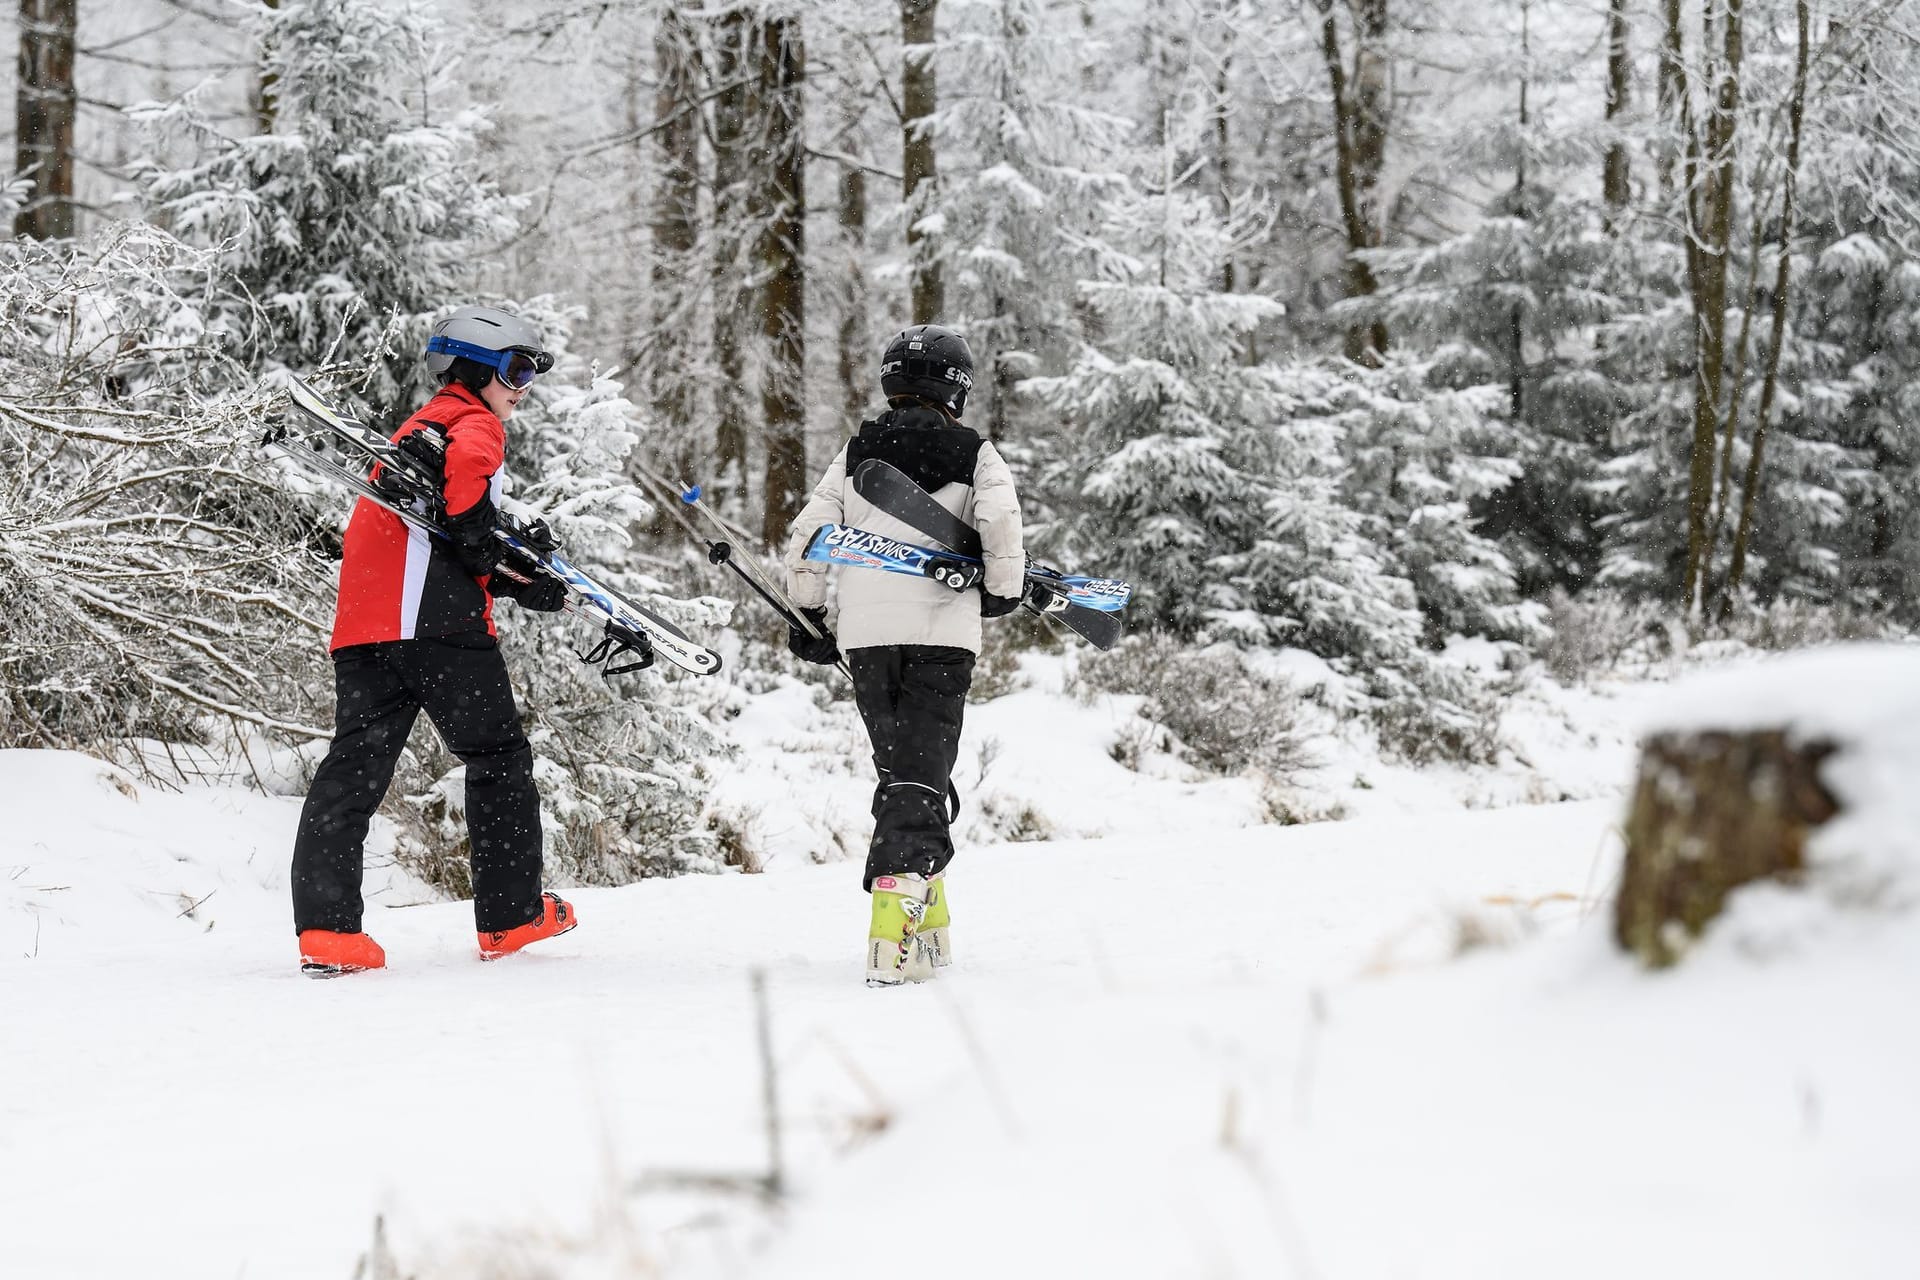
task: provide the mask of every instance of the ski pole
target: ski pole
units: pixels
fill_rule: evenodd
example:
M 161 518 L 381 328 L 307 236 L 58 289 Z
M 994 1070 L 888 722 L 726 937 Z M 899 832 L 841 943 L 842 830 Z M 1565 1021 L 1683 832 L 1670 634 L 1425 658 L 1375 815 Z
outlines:
M 823 638 L 825 632 L 808 618 L 784 591 L 769 579 L 751 557 L 737 557 L 731 540 L 740 536 L 739 531 L 730 528 L 724 520 L 702 503 L 702 486 L 670 482 L 642 467 L 641 474 L 661 489 L 672 489 L 684 505 L 698 512 L 721 535 L 719 540 L 708 538 L 676 509 L 668 508 L 693 537 L 707 548 L 709 562 L 726 566 L 769 605 L 785 623 L 815 639 Z M 835 666 L 852 682 L 851 670 L 843 657 Z
M 709 558 L 716 563 L 726 563 L 793 624 L 800 626 L 811 636 L 818 639 L 824 634 L 801 613 L 799 608 L 778 585 L 770 581 L 755 561 L 749 559 L 744 570 L 734 561 L 728 540 L 738 538 L 741 531 L 729 528 L 725 521 L 702 502 L 702 486 L 681 483 L 677 486 L 681 502 L 694 510 L 714 526 L 721 536 L 720 542 L 700 537 L 709 549 Z M 715 547 L 729 547 L 728 552 L 716 556 Z
M 707 556 L 710 563 L 726 566 L 791 626 L 797 629 L 804 629 L 815 638 L 819 638 L 820 633 L 806 616 L 795 611 L 776 597 L 752 575 L 742 569 L 733 554 L 733 547 L 728 541 L 704 540 L 708 549 Z
M 791 627 L 801 630 L 816 640 L 826 635 L 777 584 L 770 581 L 755 561 L 748 557 L 744 562 L 735 556 L 733 544 L 725 538 L 728 530 L 724 522 L 701 502 L 701 486 L 681 484 L 680 500 L 701 514 L 724 536 L 718 541 L 695 534 L 707 547 L 709 562 L 726 566 L 769 605 Z M 834 665 L 852 682 L 852 673 L 843 655 Z

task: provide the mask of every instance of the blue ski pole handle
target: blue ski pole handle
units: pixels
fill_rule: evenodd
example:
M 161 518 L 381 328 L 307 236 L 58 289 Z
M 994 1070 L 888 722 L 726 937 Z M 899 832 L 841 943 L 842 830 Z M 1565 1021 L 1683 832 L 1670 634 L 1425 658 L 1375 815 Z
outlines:
M 812 561 L 874 569 L 908 576 L 937 577 L 947 586 L 958 565 L 985 569 L 981 560 L 949 551 L 940 551 L 849 526 L 828 523 L 815 532 L 808 544 L 804 557 Z M 1029 567 L 1026 577 L 1065 594 L 1070 602 L 1102 612 L 1116 612 L 1123 608 L 1130 597 L 1130 584 L 1113 579 L 1063 574 L 1045 567 Z M 976 575 L 971 582 L 962 581 L 961 589 L 979 580 Z

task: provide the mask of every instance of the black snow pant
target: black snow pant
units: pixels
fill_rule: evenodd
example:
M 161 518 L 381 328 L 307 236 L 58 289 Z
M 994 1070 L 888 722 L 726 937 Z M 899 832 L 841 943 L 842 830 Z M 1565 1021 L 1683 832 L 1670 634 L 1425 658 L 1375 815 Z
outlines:
M 877 876 L 908 873 L 931 875 L 944 870 L 954 854 L 949 828 L 951 776 L 958 753 L 966 696 L 971 684 L 975 654 L 958 647 L 909 645 L 852 649 L 845 654 L 853 677 L 855 700 L 871 738 L 878 780 L 873 809 L 875 826 L 862 884 L 870 891 Z
M 530 746 L 521 728 L 503 656 L 489 635 L 384 642 L 343 648 L 334 654 L 336 685 L 335 736 L 305 802 L 293 852 L 292 889 L 296 932 L 315 929 L 357 933 L 362 928 L 363 845 L 372 817 L 387 790 L 418 713 L 423 709 L 449 748 L 466 766 L 465 794 L 477 932 L 507 931 L 539 916 L 542 854 L 539 807 Z

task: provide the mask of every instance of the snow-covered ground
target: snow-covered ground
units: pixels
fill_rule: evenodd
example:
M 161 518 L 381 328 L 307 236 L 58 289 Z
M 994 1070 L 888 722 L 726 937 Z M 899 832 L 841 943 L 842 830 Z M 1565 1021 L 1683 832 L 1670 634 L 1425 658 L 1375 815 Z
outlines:
M 1349 821 L 1270 827 L 1253 783 L 1195 777 L 1167 759 L 1134 773 L 1109 758 L 1113 735 L 1132 732 L 1125 700 L 1069 701 L 1041 670 L 1032 688 L 973 709 L 962 780 L 978 797 L 953 879 L 959 964 L 927 987 L 869 992 L 859 979 L 866 902 L 851 863 L 816 861 L 857 838 L 867 792 L 858 737 L 796 684 L 753 699 L 734 727 L 748 748 L 720 790 L 770 851 L 768 874 L 691 878 L 572 893 L 584 924 L 567 937 L 491 966 L 475 959 L 469 910 L 376 868 L 368 924 L 390 953 L 387 972 L 313 983 L 295 966 L 284 880 L 297 800 L 217 787 L 170 791 L 75 754 L 0 752 L 0 1256 L 10 1277 L 525 1278 L 951 1276 L 1325 1277 L 1910 1276 L 1920 1252 L 1919 932 L 1911 916 L 1818 914 L 1784 890 L 1755 890 L 1679 969 L 1643 974 L 1609 946 L 1607 910 L 1631 740 L 1617 698 L 1540 688 L 1513 708 L 1520 758 L 1480 772 L 1388 769 L 1331 742 L 1308 789 Z M 711 1174 L 743 1185 L 769 1168 L 751 974 L 766 972 L 786 1190 L 776 1203 L 699 1185 Z M 1005 823 L 1034 840 L 988 843 Z

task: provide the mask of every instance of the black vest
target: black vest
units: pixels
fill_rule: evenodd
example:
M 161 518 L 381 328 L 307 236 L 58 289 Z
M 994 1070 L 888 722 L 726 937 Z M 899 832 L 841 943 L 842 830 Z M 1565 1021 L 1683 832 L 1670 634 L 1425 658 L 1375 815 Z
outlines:
M 899 469 L 930 493 L 952 482 L 972 485 L 977 455 L 984 440 L 970 428 L 953 422 L 935 410 L 916 405 L 891 409 L 877 418 L 863 422 L 848 445 L 846 466 L 849 476 L 862 462 L 875 457 Z

